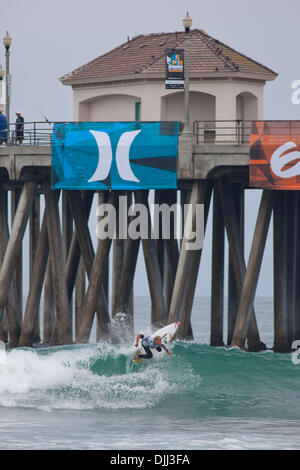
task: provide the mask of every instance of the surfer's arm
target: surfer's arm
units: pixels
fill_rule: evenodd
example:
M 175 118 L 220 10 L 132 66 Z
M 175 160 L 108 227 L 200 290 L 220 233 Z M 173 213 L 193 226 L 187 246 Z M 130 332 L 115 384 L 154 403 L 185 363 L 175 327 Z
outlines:
M 144 335 L 140 334 L 137 334 L 136 340 L 135 347 L 138 347 L 138 341 L 139 343 L 140 338 L 144 338 Z
M 167 349 L 163 343 L 162 345 L 161 345 L 163 349 L 167 352 L 168 355 L 172 355 L 172 352 Z

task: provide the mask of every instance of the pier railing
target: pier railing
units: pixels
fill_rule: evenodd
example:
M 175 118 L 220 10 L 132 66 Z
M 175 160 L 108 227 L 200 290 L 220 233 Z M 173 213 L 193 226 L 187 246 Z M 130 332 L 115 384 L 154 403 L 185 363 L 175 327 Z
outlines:
M 251 132 L 251 125 L 252 121 L 238 120 L 222 120 L 202 121 L 198 120 L 193 122 L 193 132 L 197 144 L 248 144 Z M 50 146 L 52 142 L 52 134 L 54 122 L 36 121 L 34 122 L 25 122 L 24 127 L 22 145 L 37 146 Z M 6 141 L 6 145 L 14 145 L 18 144 L 18 138 L 15 123 L 9 124 L 9 131 L 0 131 L 0 140 Z M 2 138 L 6 133 L 6 138 Z
M 250 139 L 252 121 L 248 120 L 214 120 L 210 121 L 194 121 L 193 126 L 193 132 L 196 137 L 197 144 L 248 144 Z
M 40 122 L 37 121 L 33 122 L 25 122 L 24 125 L 22 145 L 37 146 L 50 146 L 52 141 L 52 134 L 54 122 L 48 122 L 42 121 Z M 7 145 L 18 145 L 18 134 L 15 123 L 10 123 L 8 130 L 0 131 L 0 140 Z

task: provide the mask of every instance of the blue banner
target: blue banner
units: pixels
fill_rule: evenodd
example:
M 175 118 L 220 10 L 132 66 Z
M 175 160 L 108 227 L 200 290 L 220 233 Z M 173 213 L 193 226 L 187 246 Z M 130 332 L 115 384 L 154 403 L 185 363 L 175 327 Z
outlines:
M 53 130 L 52 145 L 52 189 L 58 189 L 128 190 L 145 189 L 177 189 L 178 122 L 82 122 L 80 123 L 56 123 Z

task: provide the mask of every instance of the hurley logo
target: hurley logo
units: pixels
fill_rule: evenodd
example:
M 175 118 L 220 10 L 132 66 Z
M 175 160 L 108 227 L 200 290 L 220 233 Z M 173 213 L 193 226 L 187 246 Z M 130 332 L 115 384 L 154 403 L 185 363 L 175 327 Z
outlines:
M 110 137 L 106 132 L 100 131 L 95 131 L 89 130 L 95 139 L 98 146 L 99 154 L 99 159 L 97 167 L 92 177 L 87 181 L 92 182 L 105 180 L 108 176 L 110 172 L 113 157 Z M 119 174 L 122 179 L 127 181 L 140 182 L 140 181 L 134 174 L 130 166 L 129 155 L 131 146 L 134 139 L 141 131 L 141 130 L 124 132 L 121 136 L 118 142 L 115 155 L 116 159 L 116 162 Z
M 281 178 L 290 178 L 295 176 L 300 175 L 300 151 L 293 151 L 286 153 L 288 151 L 298 146 L 292 141 L 289 141 L 277 148 L 272 155 L 270 162 L 271 168 L 275 175 Z M 289 168 L 284 169 L 285 166 L 292 162 L 294 162 L 293 166 Z

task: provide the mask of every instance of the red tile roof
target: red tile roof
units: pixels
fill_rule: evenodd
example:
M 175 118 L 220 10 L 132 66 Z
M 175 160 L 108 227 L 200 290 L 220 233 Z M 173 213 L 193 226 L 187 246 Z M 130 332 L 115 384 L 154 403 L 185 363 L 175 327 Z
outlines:
M 75 81 L 95 80 L 110 77 L 135 74 L 140 75 L 148 73 L 165 74 L 165 48 L 185 48 L 185 31 L 180 32 L 140 35 L 65 75 L 59 79 L 65 84 Z M 190 73 L 234 73 L 239 72 L 249 74 L 267 75 L 271 79 L 276 77 L 277 73 L 229 47 L 200 30 L 190 30 L 189 54 L 190 68 Z

